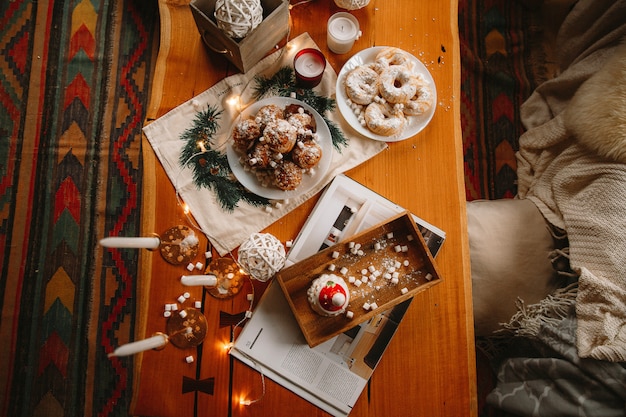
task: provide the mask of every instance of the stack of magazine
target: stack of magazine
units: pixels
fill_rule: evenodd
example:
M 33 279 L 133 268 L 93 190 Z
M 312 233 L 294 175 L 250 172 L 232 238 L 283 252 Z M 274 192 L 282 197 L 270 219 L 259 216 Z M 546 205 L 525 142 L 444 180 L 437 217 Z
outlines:
M 410 303 L 410 299 L 346 332 L 339 335 L 313 348 L 309 347 L 278 283 L 272 282 L 266 290 L 254 312 L 235 342 L 230 352 L 235 357 L 305 399 L 334 416 L 347 416 L 355 404 L 392 338 Z M 288 266 L 307 258 L 322 249 L 387 220 L 406 210 L 344 175 L 338 175 L 326 188 L 288 253 L 286 264 Z M 415 220 L 432 255 L 436 256 L 445 239 L 445 232 L 414 215 Z

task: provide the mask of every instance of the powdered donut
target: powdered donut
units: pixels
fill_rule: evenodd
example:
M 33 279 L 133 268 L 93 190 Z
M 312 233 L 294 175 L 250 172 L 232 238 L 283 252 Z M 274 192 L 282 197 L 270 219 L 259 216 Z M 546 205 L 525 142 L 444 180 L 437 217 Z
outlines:
M 290 124 L 294 126 L 298 130 L 302 130 L 300 129 L 315 131 L 315 123 L 311 115 L 304 113 L 296 113 L 289 116 L 287 120 Z
M 269 167 L 270 163 L 273 159 L 274 154 L 271 150 L 268 144 L 262 143 L 257 142 L 252 148 L 248 154 L 246 158 L 246 163 L 251 167 L 257 169 L 265 169 Z
M 277 152 L 284 153 L 290 152 L 295 144 L 297 135 L 297 128 L 289 123 L 287 120 L 281 119 L 277 119 L 272 121 L 268 122 L 263 132 L 262 141 L 268 144 L 271 149 Z
M 429 110 L 433 105 L 433 101 L 434 97 L 430 88 L 427 84 L 419 84 L 416 90 L 416 94 L 404 104 L 404 114 L 411 116 L 415 116 L 423 114 Z
M 379 86 L 379 76 L 377 72 L 370 68 L 365 66 L 358 66 L 349 72 L 346 77 L 345 83 L 347 96 L 355 103 L 365 105 L 371 103 L 378 94 Z
M 283 119 L 283 110 L 275 104 L 269 104 L 262 107 L 258 110 L 254 120 L 260 125 L 262 131 L 268 123 L 275 120 L 279 119 Z
M 322 150 L 320 146 L 316 143 L 312 141 L 308 141 L 306 142 L 299 142 L 294 148 L 292 152 L 292 158 L 295 163 L 299 166 L 304 169 L 308 169 L 312 168 L 317 165 L 320 160 L 322 156 Z
M 397 65 L 392 65 L 381 74 L 380 79 L 380 86 L 379 88 L 381 96 L 390 103 L 405 103 L 415 95 L 417 88 L 417 80 L 410 70 L 403 66 Z
M 244 152 L 252 146 L 254 142 L 261 134 L 261 130 L 259 124 L 252 118 L 248 118 L 238 122 L 233 130 L 234 147 L 241 152 Z
M 392 107 L 388 104 L 378 103 L 375 102 L 368 105 L 365 111 L 365 121 L 368 128 L 375 133 L 384 136 L 392 136 L 401 132 L 404 128 L 406 124 L 406 119 L 403 113 L 400 109 Z
M 293 190 L 299 186 L 302 180 L 302 169 L 293 162 L 291 161 L 283 161 L 278 164 L 273 173 L 274 184 L 279 188 L 283 190 Z
M 401 49 L 393 47 L 385 48 L 378 53 L 375 59 L 376 63 L 386 66 L 398 65 L 405 66 L 409 69 L 412 69 L 413 64 L 410 57 L 406 52 Z

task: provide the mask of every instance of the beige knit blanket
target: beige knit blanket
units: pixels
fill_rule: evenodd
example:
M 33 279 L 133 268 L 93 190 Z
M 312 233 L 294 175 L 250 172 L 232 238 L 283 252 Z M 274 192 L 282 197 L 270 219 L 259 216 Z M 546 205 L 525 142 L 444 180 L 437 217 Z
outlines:
M 570 244 L 570 264 L 580 275 L 576 300 L 578 356 L 613 361 L 626 361 L 626 45 L 620 44 L 626 33 L 626 0 L 582 0 L 577 2 L 564 21 L 557 38 L 557 48 L 561 72 L 557 77 L 542 84 L 522 106 L 522 119 L 527 130 L 521 137 L 518 157 L 519 197 L 532 199 L 550 223 L 567 231 Z

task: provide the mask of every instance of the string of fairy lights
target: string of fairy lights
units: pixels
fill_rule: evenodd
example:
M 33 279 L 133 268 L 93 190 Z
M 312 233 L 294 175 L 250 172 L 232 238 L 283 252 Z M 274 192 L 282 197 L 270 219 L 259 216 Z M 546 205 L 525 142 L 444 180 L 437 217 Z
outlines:
M 174 180 L 175 196 L 178 204 L 181 208 L 188 223 L 191 227 L 207 236 L 210 234 L 198 224 L 193 217 L 189 206 L 185 203 L 180 194 L 179 179 L 185 168 L 181 168 L 176 176 Z M 239 322 L 232 326 L 231 333 L 230 342 L 224 345 L 225 352 L 229 352 L 232 347 L 236 337 L 236 330 L 244 324 L 251 315 L 255 298 L 254 289 L 251 276 L 247 275 L 251 289 L 251 294 L 249 307 L 245 315 Z M 239 404 L 243 406 L 248 406 L 262 400 L 266 392 L 265 376 L 262 366 L 250 358 L 248 358 L 260 375 L 261 383 L 261 394 L 252 400 L 242 396 L 239 400 Z M 234 94 L 225 101 L 227 105 L 236 110 L 239 116 L 244 108 L 241 99 L 242 94 L 246 91 L 253 79 L 252 77 L 244 86 L 239 94 Z M 292 19 L 290 13 L 288 30 L 286 36 L 285 46 L 281 49 L 277 44 L 278 53 L 276 61 L 280 60 L 285 52 L 297 47 L 298 46 L 290 42 L 290 38 L 292 27 Z M 200 139 L 197 143 L 198 151 L 189 157 L 181 166 L 186 167 L 195 158 L 207 152 L 204 142 Z M 289 12 L 294 8 L 314 1 L 316 0 L 302 0 L 288 6 Z M 243 273 L 245 271 L 231 250 L 228 254 Z M 225 141 L 216 150 L 223 150 L 226 145 Z M 210 242 L 209 243 L 209 251 L 211 249 Z

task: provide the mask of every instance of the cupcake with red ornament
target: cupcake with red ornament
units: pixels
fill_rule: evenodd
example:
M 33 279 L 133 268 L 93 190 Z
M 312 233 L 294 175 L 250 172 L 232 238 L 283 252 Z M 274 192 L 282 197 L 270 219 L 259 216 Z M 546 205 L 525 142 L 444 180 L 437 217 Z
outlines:
M 342 278 L 332 274 L 323 274 L 313 281 L 307 292 L 308 301 L 314 311 L 320 315 L 330 317 L 337 316 L 344 313 L 349 303 L 350 297 L 350 293 L 346 284 Z

